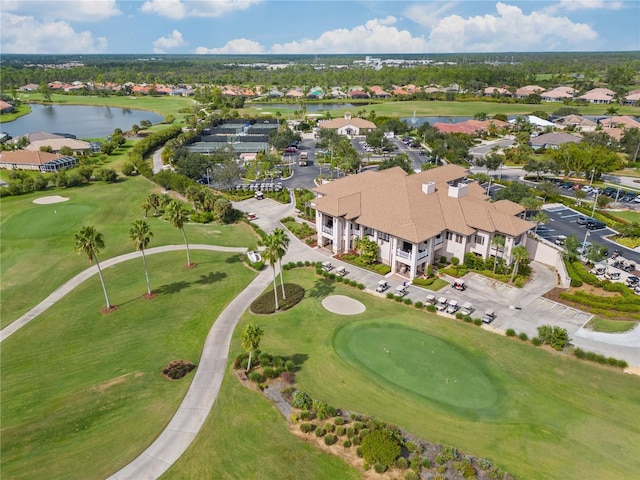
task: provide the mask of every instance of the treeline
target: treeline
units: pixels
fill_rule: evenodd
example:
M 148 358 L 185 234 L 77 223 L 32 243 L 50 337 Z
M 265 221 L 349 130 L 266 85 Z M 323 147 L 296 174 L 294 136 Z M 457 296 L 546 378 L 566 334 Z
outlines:
M 580 88 L 590 88 L 594 82 L 606 82 L 612 85 L 628 85 L 634 82 L 640 67 L 640 58 L 636 52 L 602 53 L 543 54 L 457 55 L 439 57 L 430 55 L 416 56 L 413 58 L 442 60 L 445 64 L 402 68 L 386 67 L 376 70 L 354 65 L 353 60 L 361 60 L 363 56 L 325 56 L 317 59 L 311 56 L 282 57 L 281 62 L 292 62 L 291 66 L 280 69 L 255 68 L 243 66 L 252 62 L 272 61 L 271 57 L 179 56 L 160 56 L 163 61 L 151 61 L 132 56 L 91 56 L 82 58 L 84 65 L 65 69 L 37 68 L 28 65 L 70 61 L 78 58 L 14 56 L 4 60 L 0 85 L 4 92 L 30 83 L 39 84 L 57 81 L 68 82 L 79 81 L 83 82 L 148 83 L 235 85 L 295 86 L 361 86 L 380 85 L 386 87 L 409 84 L 422 85 L 436 84 L 445 85 L 455 83 L 466 89 L 477 90 L 487 86 L 507 85 L 515 87 L 536 83 L 544 87 L 562 83 L 570 83 Z M 546 79 L 536 78 L 539 73 L 551 75 Z M 514 63 L 481 63 L 497 60 Z M 383 58 L 394 58 L 391 54 Z M 345 64 L 353 67 L 344 68 Z

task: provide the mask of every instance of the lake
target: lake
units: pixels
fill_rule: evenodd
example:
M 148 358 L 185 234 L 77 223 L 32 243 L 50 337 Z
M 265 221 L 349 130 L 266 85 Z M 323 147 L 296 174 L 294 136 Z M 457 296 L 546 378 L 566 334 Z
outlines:
M 99 106 L 47 105 L 37 104 L 30 104 L 32 112 L 11 122 L 4 122 L 0 124 L 0 131 L 8 133 L 15 138 L 26 134 L 35 132 L 62 133 L 75 135 L 79 139 L 86 139 L 103 138 L 111 134 L 117 127 L 126 132 L 135 124 L 140 125 L 141 120 L 147 120 L 154 124 L 164 121 L 164 116 L 151 112 L 126 108 Z

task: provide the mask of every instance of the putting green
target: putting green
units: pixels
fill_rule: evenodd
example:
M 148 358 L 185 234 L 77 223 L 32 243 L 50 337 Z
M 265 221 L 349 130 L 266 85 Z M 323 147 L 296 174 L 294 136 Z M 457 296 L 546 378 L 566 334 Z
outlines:
M 376 381 L 394 385 L 435 401 L 459 408 L 470 409 L 484 409 L 492 406 L 498 399 L 497 390 L 486 375 L 474 364 L 473 359 L 467 357 L 452 345 L 427 334 L 397 325 L 361 324 L 348 326 L 337 333 L 334 344 L 339 355 L 346 360 L 362 369 L 367 375 Z
M 20 239 L 41 238 L 46 236 L 69 235 L 70 225 L 82 226 L 85 219 L 92 211 L 92 206 L 65 202 L 63 203 L 36 205 L 31 206 L 18 213 L 13 215 L 3 223 L 3 237 L 13 239 Z

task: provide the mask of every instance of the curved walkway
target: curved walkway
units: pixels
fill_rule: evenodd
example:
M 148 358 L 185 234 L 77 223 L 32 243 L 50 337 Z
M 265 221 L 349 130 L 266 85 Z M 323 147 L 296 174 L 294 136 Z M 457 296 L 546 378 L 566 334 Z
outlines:
M 97 267 L 93 265 L 75 276 L 58 288 L 41 302 L 23 315 L 0 331 L 0 343 L 57 302 L 79 285 L 94 275 L 98 273 Z M 190 250 L 205 250 L 236 253 L 244 253 L 248 249 L 241 247 L 230 247 L 197 244 L 189 246 Z M 137 258 L 141 257 L 141 252 L 137 251 L 100 261 L 101 268 L 107 268 L 117 264 Z M 185 245 L 166 245 L 145 250 L 145 254 L 150 255 L 158 253 L 180 250 L 185 250 Z

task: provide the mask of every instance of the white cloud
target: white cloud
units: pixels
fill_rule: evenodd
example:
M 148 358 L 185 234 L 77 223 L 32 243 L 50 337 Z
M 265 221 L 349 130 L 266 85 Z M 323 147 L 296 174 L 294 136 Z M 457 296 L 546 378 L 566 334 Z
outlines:
M 583 49 L 598 38 L 598 34 L 589 25 L 573 22 L 566 17 L 556 17 L 545 11 L 533 12 L 526 16 L 519 7 L 500 3 L 496 4 L 497 15 L 488 14 L 466 18 L 456 15 L 445 17 L 436 24 L 430 34 L 427 50 L 435 53 L 446 52 L 489 52 L 512 51 L 542 51 Z
M 262 2 L 264 0 L 148 0 L 141 6 L 141 11 L 145 13 L 155 14 L 172 19 L 182 19 L 188 17 L 220 17 L 230 12 L 241 10 L 245 10 L 254 5 Z
M 337 29 L 325 32 L 315 39 L 304 39 L 283 44 L 274 44 L 268 53 L 279 54 L 349 53 L 416 53 L 425 52 L 426 42 L 422 36 L 415 37 L 407 30 L 400 30 L 392 25 L 398 21 L 395 17 L 390 16 L 383 19 L 373 19 L 351 29 Z
M 115 0 L 68 0 L 46 1 L 24 0 L 2 0 L 2 10 L 3 14 L 10 12 L 17 15 L 34 16 L 45 18 L 49 20 L 62 20 L 70 22 L 98 22 L 122 13 L 118 8 Z
M 229 41 L 224 47 L 218 48 L 199 47 L 195 49 L 195 54 L 262 54 L 267 53 L 264 48 L 260 43 L 242 38 Z
M 173 30 L 169 36 L 165 37 L 161 37 L 153 42 L 153 52 L 159 54 L 166 53 L 166 50 L 181 47 L 187 45 L 187 42 L 184 41 L 181 32 Z
M 76 32 L 66 21 L 56 21 L 43 23 L 29 16 L 18 16 L 4 12 L 0 22 L 1 27 L 0 42 L 4 53 L 20 53 L 24 54 L 35 53 L 43 54 L 56 53 L 105 53 L 107 49 L 107 40 L 103 37 L 94 38 L 90 31 Z
M 407 18 L 424 27 L 431 28 L 435 26 L 445 14 L 447 12 L 457 5 L 458 2 L 448 2 L 444 3 L 440 2 L 424 2 L 411 5 L 411 6 L 404 10 L 403 15 Z
M 617 10 L 623 7 L 623 1 L 601 0 L 560 0 L 559 6 L 560 8 L 568 11 L 585 10 L 600 9 Z

